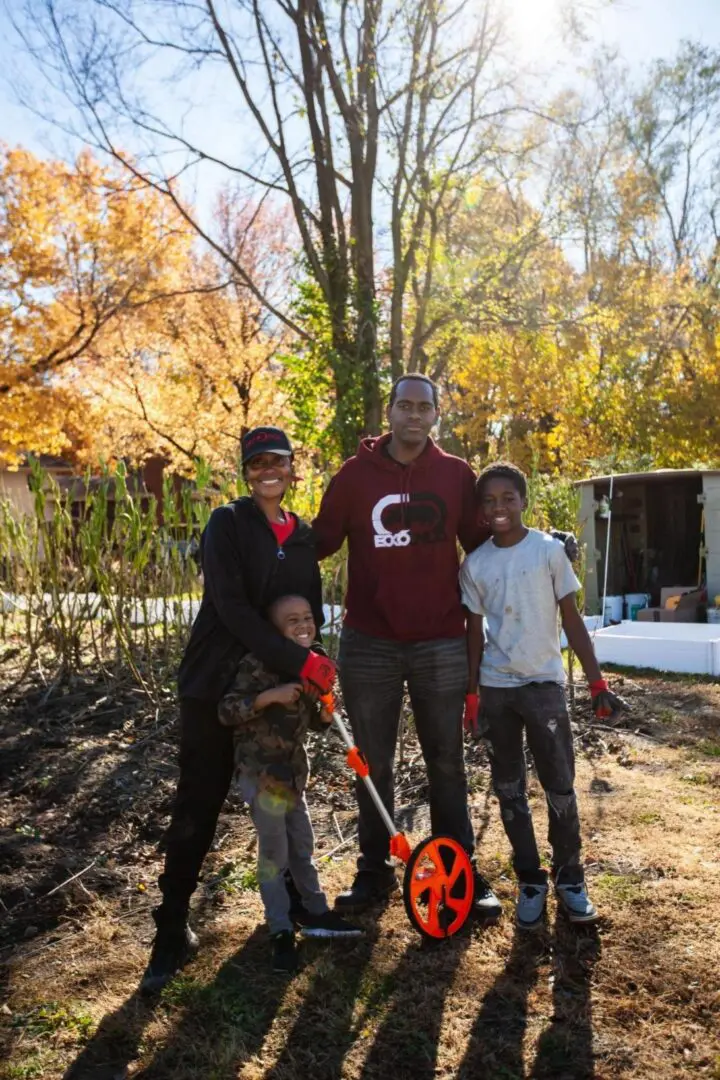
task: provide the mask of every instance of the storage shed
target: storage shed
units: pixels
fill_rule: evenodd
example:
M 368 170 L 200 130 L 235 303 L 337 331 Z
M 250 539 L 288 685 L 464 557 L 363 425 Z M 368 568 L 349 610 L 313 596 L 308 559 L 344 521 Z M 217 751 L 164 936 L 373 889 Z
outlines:
M 706 582 L 710 603 L 720 592 L 720 470 L 666 469 L 643 473 L 616 474 L 613 478 L 613 496 L 610 504 L 610 476 L 597 476 L 578 482 L 581 495 L 580 543 L 585 545 L 587 564 L 585 595 L 587 613 L 599 613 L 602 601 L 608 519 L 611 524 L 607 595 L 625 595 L 631 593 L 649 593 L 651 606 L 660 604 L 660 589 L 672 586 L 697 585 L 699 581 Z

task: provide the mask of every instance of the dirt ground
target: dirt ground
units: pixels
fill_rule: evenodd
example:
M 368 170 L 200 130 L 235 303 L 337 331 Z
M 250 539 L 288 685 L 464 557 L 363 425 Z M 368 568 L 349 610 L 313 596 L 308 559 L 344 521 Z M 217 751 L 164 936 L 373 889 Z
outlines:
M 720 687 L 713 683 L 634 672 L 614 676 L 634 708 L 621 729 L 590 727 L 587 697 L 577 692 L 578 784 L 590 892 L 603 914 L 597 931 L 572 929 L 550 904 L 548 925 L 533 934 L 514 931 L 508 849 L 488 783 L 486 754 L 479 743 L 468 747 L 472 810 L 479 841 L 479 862 L 505 904 L 504 918 L 494 927 L 473 926 L 449 942 L 426 946 L 408 923 L 401 899 L 362 920 L 368 936 L 353 944 L 304 943 L 304 970 L 290 982 L 272 974 L 254 871 L 254 842 L 246 811 L 235 796 L 227 803 L 196 899 L 194 922 L 203 942 L 200 956 L 152 1003 L 134 993 L 147 958 L 162 838 L 175 782 L 175 708 L 171 693 L 157 710 L 132 688 L 77 683 L 60 691 L 36 685 L 0 698 L 0 980 L 4 1078 L 240 1080 L 387 1080 L 555 1078 L 561 1080 L 720 1078 L 720 940 L 717 911 L 720 894 Z M 338 742 L 333 738 L 312 743 L 314 777 L 309 795 L 325 883 L 330 894 L 348 885 L 353 871 L 354 800 Z M 418 748 L 409 734 L 397 775 L 403 825 L 416 842 L 427 832 L 426 791 Z M 537 834 L 545 836 L 546 818 L 542 792 L 531 782 Z

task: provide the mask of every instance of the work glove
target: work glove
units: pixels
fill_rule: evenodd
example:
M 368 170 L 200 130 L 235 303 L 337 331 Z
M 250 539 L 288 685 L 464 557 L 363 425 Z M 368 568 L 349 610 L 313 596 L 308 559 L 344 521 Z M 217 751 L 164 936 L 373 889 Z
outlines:
M 305 691 L 316 697 L 330 693 L 336 676 L 337 669 L 335 663 L 327 657 L 314 652 L 310 651 L 306 660 L 300 672 L 300 677 Z
M 611 691 L 605 679 L 600 679 L 589 684 L 593 710 L 596 717 L 600 719 L 608 718 L 619 712 L 629 710 L 629 704 Z
M 557 530 L 550 530 L 551 537 L 563 544 L 567 558 L 573 563 L 577 561 L 579 557 L 580 551 L 577 539 L 572 532 L 565 532 Z
M 464 730 L 475 737 L 477 737 L 478 729 L 478 721 L 480 705 L 480 698 L 478 693 L 466 694 L 463 721 L 463 726 Z

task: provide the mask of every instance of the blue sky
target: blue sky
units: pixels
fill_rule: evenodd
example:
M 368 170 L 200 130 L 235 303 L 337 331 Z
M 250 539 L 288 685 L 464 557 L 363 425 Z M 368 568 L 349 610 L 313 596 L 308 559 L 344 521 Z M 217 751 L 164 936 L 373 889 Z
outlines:
M 720 47 L 720 0 L 583 0 L 575 0 L 581 4 L 600 4 L 601 8 L 588 25 L 593 48 L 601 43 L 616 47 L 636 70 L 656 57 L 672 57 L 681 39 L 689 38 Z M 24 81 L 37 82 L 32 66 L 19 49 L 8 13 L 20 0 L 0 0 L 0 140 L 12 145 L 21 144 L 41 155 L 70 156 L 77 148 L 65 135 L 18 104 L 16 87 Z M 558 12 L 564 0 L 505 0 L 515 41 L 513 52 L 522 68 L 554 72 L 553 81 L 563 79 L 572 67 L 582 60 L 582 53 L 575 47 L 571 56 L 561 41 L 558 32 Z M 186 102 L 192 109 L 192 122 L 201 125 L 203 135 L 215 145 L 243 147 L 243 130 L 221 101 L 209 102 L 203 93 L 201 101 Z M 212 176 L 199 179 L 208 189 L 196 192 L 200 202 L 208 205 L 214 185 Z
M 720 46 L 720 0 L 597 0 L 601 5 L 596 15 L 587 25 L 594 40 L 616 46 L 632 66 L 641 65 L 657 57 L 670 57 L 682 39 L 697 40 L 709 45 Z M 552 13 L 557 10 L 560 0 L 508 0 L 508 5 L 515 13 L 516 29 L 520 34 L 528 55 L 540 56 L 548 50 L 548 34 L 543 32 L 543 27 L 552 26 Z

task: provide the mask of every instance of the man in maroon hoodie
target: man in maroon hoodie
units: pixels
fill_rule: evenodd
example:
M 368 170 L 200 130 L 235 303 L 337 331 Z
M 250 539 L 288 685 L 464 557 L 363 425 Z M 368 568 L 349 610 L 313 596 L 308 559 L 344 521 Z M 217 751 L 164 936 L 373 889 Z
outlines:
M 334 553 L 347 538 L 349 551 L 347 608 L 339 652 L 340 677 L 346 709 L 359 747 L 367 757 L 375 785 L 392 815 L 394 796 L 393 766 L 404 688 L 407 684 L 419 740 L 428 772 L 432 831 L 455 837 L 472 856 L 475 841 L 468 809 L 462 733 L 463 708 L 468 685 L 465 624 L 458 583 L 458 539 L 466 553 L 475 549 L 490 533 L 478 525 L 474 473 L 466 462 L 441 450 L 428 435 L 438 416 L 437 388 L 427 376 L 407 375 L 394 384 L 388 408 L 390 434 L 363 440 L 356 456 L 349 459 L 331 481 L 313 525 L 319 559 Z M 359 811 L 359 868 L 351 889 L 336 899 L 337 909 L 359 912 L 397 889 L 397 880 L 389 860 L 389 835 L 361 782 L 356 788 Z M 474 910 L 485 917 L 498 917 L 502 908 L 486 880 L 476 871 Z

